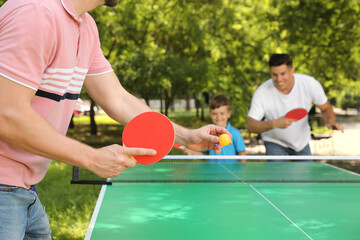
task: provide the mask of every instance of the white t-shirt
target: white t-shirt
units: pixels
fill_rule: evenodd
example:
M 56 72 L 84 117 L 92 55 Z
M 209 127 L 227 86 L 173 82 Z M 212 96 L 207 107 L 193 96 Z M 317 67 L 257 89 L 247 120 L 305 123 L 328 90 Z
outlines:
M 261 121 L 264 117 L 266 121 L 277 119 L 284 116 L 289 111 L 296 108 L 304 108 L 309 112 L 313 103 L 316 105 L 324 105 L 327 101 L 327 97 L 320 83 L 313 77 L 303 74 L 294 74 L 294 86 L 289 94 L 282 94 L 274 86 L 272 79 L 268 80 L 259 86 L 259 87 L 255 92 L 252 99 L 251 107 L 247 116 L 259 121 Z M 266 132 L 262 133 L 263 140 L 275 143 L 285 147 L 288 147 L 298 151 L 302 150 L 309 142 L 311 137 L 310 132 L 310 127 L 308 121 L 308 115 L 306 117 L 296 122 L 294 122 L 286 129 L 275 128 Z

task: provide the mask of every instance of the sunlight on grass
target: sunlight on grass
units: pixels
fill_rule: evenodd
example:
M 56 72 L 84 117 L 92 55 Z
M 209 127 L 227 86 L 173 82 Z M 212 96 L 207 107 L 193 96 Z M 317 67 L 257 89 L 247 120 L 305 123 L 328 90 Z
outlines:
M 95 116 L 95 120 L 96 124 L 116 124 L 120 125 L 120 124 L 106 115 L 98 115 L 100 116 Z M 90 124 L 90 116 L 83 116 L 79 117 L 74 117 L 73 120 L 75 124 Z
M 52 231 L 52 239 L 57 240 L 69 239 L 74 240 L 84 239 L 97 199 L 100 190 L 100 186 L 86 185 L 76 185 L 70 184 L 72 173 L 72 166 L 59 162 L 53 161 L 50 166 L 49 170 L 43 181 L 38 184 L 37 187 L 42 204 L 45 206 L 50 222 L 50 227 Z

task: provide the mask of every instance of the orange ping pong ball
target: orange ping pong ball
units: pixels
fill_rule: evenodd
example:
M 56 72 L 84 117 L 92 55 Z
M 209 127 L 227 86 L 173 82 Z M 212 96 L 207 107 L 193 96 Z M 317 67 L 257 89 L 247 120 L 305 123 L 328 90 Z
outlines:
M 221 134 L 219 138 L 219 142 L 222 146 L 226 146 L 230 144 L 231 143 L 231 139 L 229 135 L 227 134 L 222 134 L 222 136 Z

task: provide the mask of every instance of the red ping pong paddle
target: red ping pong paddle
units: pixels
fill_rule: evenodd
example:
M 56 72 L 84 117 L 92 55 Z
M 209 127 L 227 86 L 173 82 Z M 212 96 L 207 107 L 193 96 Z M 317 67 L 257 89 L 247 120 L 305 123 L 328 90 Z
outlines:
M 174 143 L 173 147 L 177 149 L 180 149 L 182 145 Z
M 141 148 L 147 148 L 156 150 L 157 154 L 153 156 L 138 155 L 133 157 L 138 163 L 146 165 L 154 163 L 158 161 L 168 154 L 174 144 L 175 134 L 174 128 L 171 122 L 167 117 L 160 113 L 154 112 L 145 112 L 138 115 L 129 122 L 125 127 L 122 135 L 122 139 L 124 146 L 128 147 Z
M 293 119 L 297 121 L 305 117 L 308 113 L 305 109 L 301 108 L 298 108 L 294 109 L 288 112 L 285 116 L 285 118 L 289 119 Z

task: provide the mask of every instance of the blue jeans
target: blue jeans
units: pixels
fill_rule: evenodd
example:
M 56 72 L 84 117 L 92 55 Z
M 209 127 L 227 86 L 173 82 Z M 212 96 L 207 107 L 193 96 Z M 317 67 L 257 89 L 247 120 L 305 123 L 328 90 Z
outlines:
M 38 197 L 35 187 L 28 189 L 0 184 L 0 240 L 47 240 L 51 239 L 51 232 L 49 226 L 49 221 L 45 210 Z
M 264 143 L 266 150 L 266 155 L 312 155 L 311 150 L 309 144 L 306 145 L 303 149 L 298 152 L 290 148 L 284 147 L 278 144 L 272 142 L 264 141 Z M 274 160 L 277 161 L 282 161 L 280 160 Z

